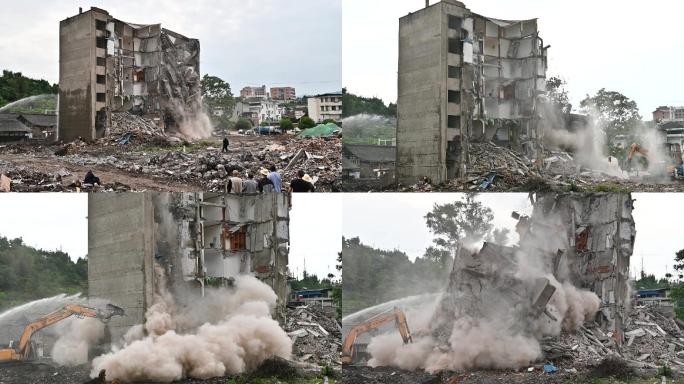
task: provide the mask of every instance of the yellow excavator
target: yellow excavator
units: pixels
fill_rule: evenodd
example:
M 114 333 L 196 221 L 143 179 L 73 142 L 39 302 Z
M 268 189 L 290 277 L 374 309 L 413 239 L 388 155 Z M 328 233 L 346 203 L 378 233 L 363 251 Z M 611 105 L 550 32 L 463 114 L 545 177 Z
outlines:
M 350 330 L 343 343 L 342 350 L 342 364 L 349 364 L 353 362 L 355 353 L 354 343 L 359 335 L 374 329 L 377 329 L 389 323 L 394 322 L 405 344 L 412 342 L 412 337 L 407 323 L 405 314 L 398 307 L 394 307 L 392 313 L 381 314 L 361 324 L 355 326 Z
M 684 166 L 682 163 L 682 153 L 679 151 L 670 151 L 670 164 L 666 164 L 666 172 L 674 178 L 678 178 L 684 176 Z M 644 157 L 648 159 L 649 157 L 648 153 L 648 149 L 644 148 L 638 143 L 631 143 L 627 156 L 627 163 L 630 164 L 635 154 L 638 153 Z
M 107 304 L 106 308 L 102 310 L 73 304 L 68 304 L 62 308 L 38 319 L 27 325 L 22 334 L 15 348 L 11 342 L 8 349 L 0 349 L 0 363 L 7 362 L 25 361 L 29 360 L 35 355 L 30 338 L 36 332 L 42 329 L 67 318 L 73 315 L 78 318 L 90 317 L 99 319 L 106 322 L 114 316 L 123 316 L 125 311 L 121 308 L 111 304 Z

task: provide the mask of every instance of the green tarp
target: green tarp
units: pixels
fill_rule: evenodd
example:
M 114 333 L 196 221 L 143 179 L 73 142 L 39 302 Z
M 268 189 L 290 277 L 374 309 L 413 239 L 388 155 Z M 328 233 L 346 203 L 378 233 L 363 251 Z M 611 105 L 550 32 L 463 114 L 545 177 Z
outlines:
M 334 123 L 328 123 L 326 124 L 320 124 L 315 127 L 306 129 L 299 133 L 299 137 L 313 137 L 330 136 L 336 131 L 341 129 Z

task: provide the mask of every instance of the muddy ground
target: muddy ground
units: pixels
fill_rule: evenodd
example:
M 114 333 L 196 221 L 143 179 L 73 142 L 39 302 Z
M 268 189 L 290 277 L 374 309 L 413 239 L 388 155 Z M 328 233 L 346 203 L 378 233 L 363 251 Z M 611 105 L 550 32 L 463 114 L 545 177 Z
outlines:
M 341 167 L 341 143 L 339 138 L 299 138 L 286 134 L 270 136 L 229 135 L 230 143 L 228 152 L 221 152 L 221 137 L 191 142 L 168 142 L 162 137 L 133 139 L 129 144 L 121 145 L 111 139 L 102 139 L 89 143 L 78 141 L 69 143 L 51 144 L 36 142 L 26 142 L 0 145 L 0 172 L 12 179 L 12 191 L 27 192 L 98 191 L 221 191 L 225 186 L 226 177 L 234 170 L 255 173 L 261 168 L 275 164 L 281 173 L 284 182 L 289 182 L 298 169 L 303 169 L 313 177 L 318 178 L 316 186 L 319 191 L 333 191 L 339 188 L 338 183 Z M 102 181 L 100 186 L 83 185 L 83 179 L 89 169 Z M 292 160 L 290 169 L 285 169 Z

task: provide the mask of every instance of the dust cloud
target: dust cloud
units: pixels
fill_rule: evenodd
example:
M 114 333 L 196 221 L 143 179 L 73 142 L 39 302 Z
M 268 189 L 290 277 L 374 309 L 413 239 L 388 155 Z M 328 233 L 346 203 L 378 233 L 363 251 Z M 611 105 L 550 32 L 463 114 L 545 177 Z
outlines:
M 182 309 L 177 306 L 172 295 L 168 291 L 162 268 L 156 267 L 154 304 L 147 310 L 145 327 L 134 327 L 125 335 L 122 346 L 112 348 L 111 352 L 95 358 L 92 363 L 91 377 L 96 377 L 102 368 L 106 370 L 108 378 L 129 381 L 149 380 L 169 382 L 189 377 L 202 379 L 240 373 L 255 368 L 270 356 L 278 356 L 287 359 L 291 357 L 292 341 L 271 316 L 277 297 L 269 287 L 252 276 L 236 277 L 234 289 L 208 289 L 205 297 Z
M 94 318 L 86 318 L 82 319 L 70 318 L 58 325 L 58 331 L 59 336 L 52 349 L 51 355 L 54 362 L 61 366 L 74 366 L 87 363 L 89 359 L 89 351 L 104 335 L 105 324 L 98 319 Z
M 481 257 L 468 250 L 462 250 L 456 259 L 449 283 L 428 322 L 407 311 L 407 317 L 415 342 L 404 345 L 396 330 L 372 338 L 367 348 L 371 356 L 369 366 L 395 366 L 407 370 L 423 369 L 429 372 L 448 370 L 489 369 L 516 369 L 528 366 L 542 357 L 541 339 L 547 336 L 557 336 L 563 331 L 570 332 L 578 330 L 584 322 L 593 319 L 599 309 L 600 299 L 592 292 L 578 288 L 572 284 L 566 258 L 561 258 L 557 267 L 551 262 L 558 249 L 569 249 L 561 217 L 536 218 L 534 229 L 523 233 L 517 247 L 493 249 L 510 249 L 511 254 L 490 253 Z M 555 292 L 544 308 L 550 316 L 534 306 L 533 299 L 539 290 L 539 281 L 555 286 Z

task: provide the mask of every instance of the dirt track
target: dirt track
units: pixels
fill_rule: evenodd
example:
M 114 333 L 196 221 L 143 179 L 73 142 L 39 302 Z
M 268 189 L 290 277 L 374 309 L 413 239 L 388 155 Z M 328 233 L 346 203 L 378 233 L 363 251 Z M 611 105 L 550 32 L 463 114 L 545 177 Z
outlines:
M 60 170 L 65 169 L 71 173 L 77 175 L 81 180 L 88 170 L 93 170 L 94 174 L 104 181 L 109 182 L 116 182 L 130 186 L 134 190 L 167 191 L 171 192 L 194 191 L 200 190 L 199 186 L 167 180 L 163 180 L 155 177 L 121 171 L 111 167 L 105 166 L 82 166 L 65 161 L 56 156 L 27 154 L 5 154 L 0 154 L 0 161 L 12 163 L 17 166 L 21 166 L 41 172 L 56 172 Z

